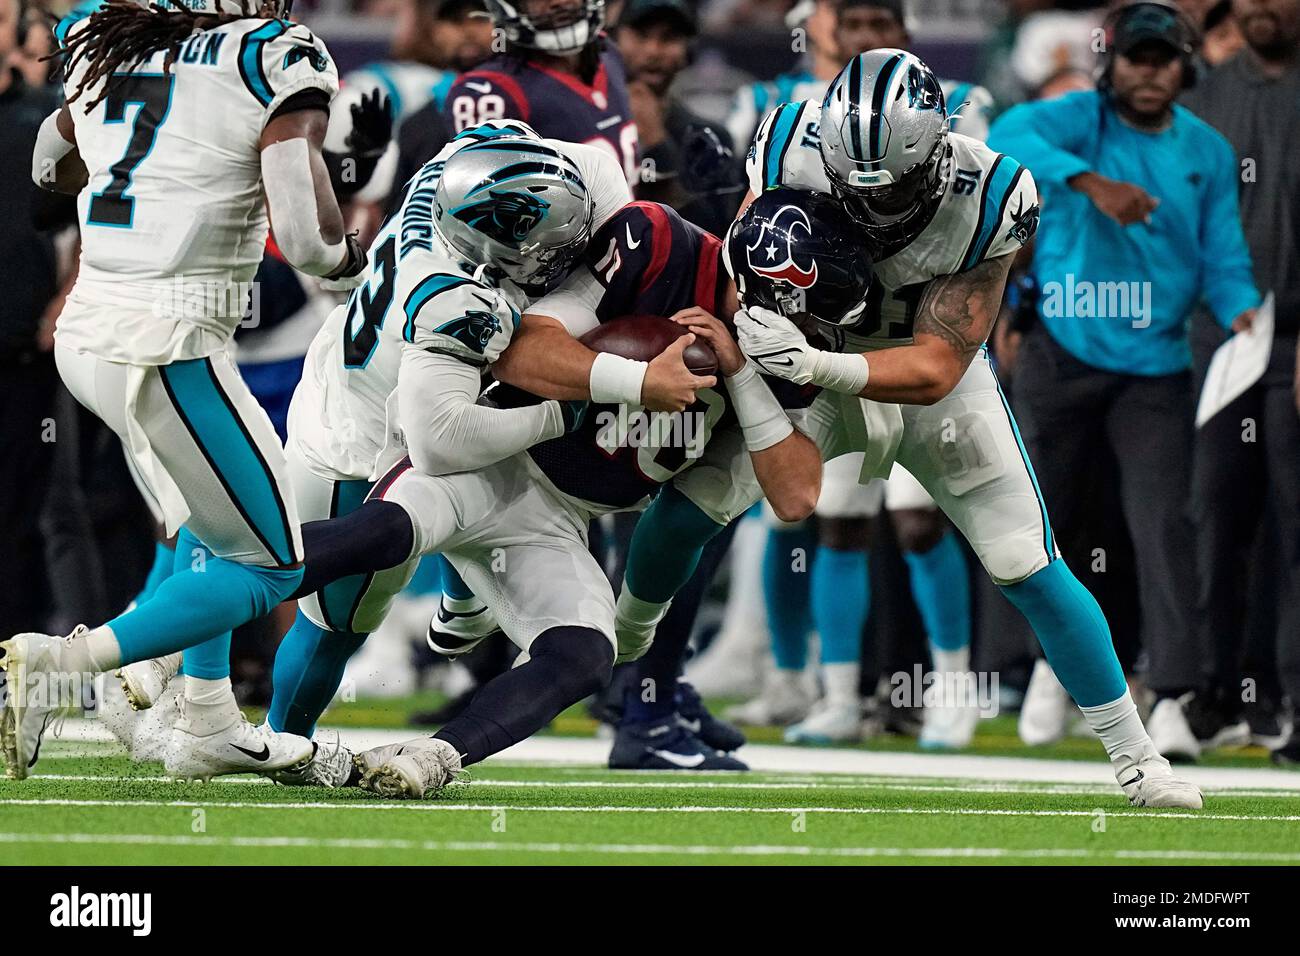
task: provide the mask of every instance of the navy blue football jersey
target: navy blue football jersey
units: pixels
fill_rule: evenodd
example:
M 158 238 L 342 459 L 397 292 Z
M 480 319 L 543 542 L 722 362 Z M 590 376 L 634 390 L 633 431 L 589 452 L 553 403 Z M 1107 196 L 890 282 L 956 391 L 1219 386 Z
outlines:
M 677 415 L 592 403 L 579 430 L 533 447 L 528 452 L 554 485 L 565 494 L 609 508 L 632 508 L 701 457 L 709 440 L 724 429 L 739 429 L 726 387 L 720 383 L 717 388 L 699 390 L 695 404 Z M 565 286 L 584 285 L 600 297 L 591 308 L 600 323 L 631 315 L 669 316 L 694 305 L 730 322 L 724 311 L 729 278 L 722 264 L 722 244 L 718 238 L 680 217 L 672 208 L 658 203 L 632 202 L 609 219 L 591 238 L 583 267 Z M 771 378 L 764 379 L 786 409 L 807 408 L 818 390 Z M 548 315 L 545 298 L 532 309 Z
M 490 120 L 519 119 L 531 125 L 542 137 L 600 146 L 609 150 L 624 170 L 630 183 L 636 178 L 640 156 L 638 138 L 629 103 L 625 70 L 617 50 L 611 45 L 601 52 L 599 67 L 589 86 L 577 77 L 508 53 L 496 56 L 458 78 L 447 95 L 445 111 L 455 134 Z

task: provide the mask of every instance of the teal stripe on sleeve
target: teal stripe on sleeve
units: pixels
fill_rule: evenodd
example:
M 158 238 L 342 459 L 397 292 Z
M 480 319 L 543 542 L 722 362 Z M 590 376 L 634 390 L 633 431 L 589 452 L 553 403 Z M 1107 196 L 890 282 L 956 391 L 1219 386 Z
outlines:
M 247 34 L 241 44 L 241 48 L 238 62 L 241 76 L 246 87 L 264 106 L 269 106 L 274 98 L 274 93 L 267 78 L 263 62 L 263 51 L 266 44 L 283 34 L 291 26 L 286 21 L 273 20 Z
M 784 159 L 791 141 L 796 133 L 797 119 L 800 109 L 797 104 L 785 104 L 777 109 L 768 139 L 764 173 L 764 189 L 781 186 Z
M 474 284 L 464 276 L 432 275 L 422 281 L 405 301 L 404 308 L 406 319 L 403 334 L 405 341 L 414 343 L 415 321 L 421 309 L 432 299 L 445 292 L 462 285 Z
M 1016 184 L 1022 166 L 1010 156 L 1001 155 L 991 172 L 989 182 L 983 194 L 983 200 L 976 234 L 968 248 L 961 271 L 971 268 L 980 262 L 995 236 L 1007 204 Z

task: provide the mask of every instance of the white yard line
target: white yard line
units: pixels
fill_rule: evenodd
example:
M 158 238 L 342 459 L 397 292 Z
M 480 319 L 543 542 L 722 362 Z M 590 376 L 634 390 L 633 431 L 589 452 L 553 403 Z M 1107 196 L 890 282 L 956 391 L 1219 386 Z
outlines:
M 799 780 L 748 781 L 742 778 L 734 780 L 700 779 L 691 773 L 649 771 L 637 773 L 637 778 L 614 780 L 574 779 L 558 780 L 521 780 L 472 777 L 469 784 L 476 788 L 658 790 L 768 791 L 772 790 L 855 791 L 866 789 L 911 792 L 971 792 L 1003 794 L 1115 796 L 1118 792 L 1112 784 L 1094 786 L 1065 784 L 1003 783 L 969 779 L 941 781 L 937 778 L 922 782 L 916 778 L 862 778 L 849 781 Z M 35 774 L 28 779 L 54 781 L 122 783 L 127 782 L 172 783 L 173 779 L 163 776 L 131 776 L 72 774 Z M 1206 788 L 1206 794 L 1246 797 L 1300 797 L 1300 790 L 1243 790 Z M 248 776 L 228 776 L 212 780 L 215 785 L 274 786 L 270 779 Z M 651 779 L 666 776 L 673 779 Z
M 839 748 L 804 748 L 776 745 L 749 744 L 738 753 L 755 771 L 810 774 L 903 777 L 933 780 L 971 778 L 1005 782 L 1045 782 L 1104 786 L 1110 791 L 1115 790 L 1114 775 L 1098 744 L 1098 761 L 1047 760 L 1028 757 L 995 757 L 964 754 L 891 753 Z M 485 767 L 509 763 L 564 765 L 581 768 L 603 766 L 607 760 L 610 742 L 591 738 L 540 736 L 522 742 L 491 759 Z M 1300 773 L 1275 768 L 1222 768 L 1191 766 L 1179 770 L 1189 781 L 1210 790 L 1270 790 L 1295 791 L 1300 788 Z M 345 744 L 354 749 L 365 749 L 420 736 L 414 729 L 384 730 L 337 728 Z M 98 721 L 70 719 L 59 739 L 78 743 L 111 741 L 111 735 Z
M 386 802 L 353 800 L 337 802 L 296 802 L 107 800 L 59 798 L 34 798 L 30 799 L 0 799 L 2 806 L 42 806 L 136 808 L 140 807 L 226 809 L 431 812 L 491 812 L 505 810 L 524 813 L 732 814 L 771 814 L 784 815 L 807 814 L 1010 817 L 1094 817 L 1098 812 L 1091 810 L 1029 810 L 986 808 L 824 807 L 772 807 L 692 806 L 656 807 L 607 805 L 599 806 L 476 804 L 453 803 L 436 800 L 417 802 L 394 801 Z M 1175 812 L 1164 810 L 1103 810 L 1107 817 L 1132 817 L 1153 820 L 1239 821 L 1256 823 L 1273 822 L 1300 823 L 1300 815 L 1221 814 L 1200 812 Z
M 650 855 L 697 856 L 784 856 L 817 858 L 1068 859 L 1134 861 L 1300 862 L 1300 853 L 1179 850 L 1122 850 L 1104 851 L 1084 849 L 978 847 L 832 847 L 765 845 L 589 844 L 532 842 L 434 841 L 391 839 L 283 837 L 221 837 L 139 834 L 51 833 L 0 833 L 0 843 L 19 844 L 130 845 L 192 847 L 414 850 L 426 852 L 506 852 L 548 854 Z

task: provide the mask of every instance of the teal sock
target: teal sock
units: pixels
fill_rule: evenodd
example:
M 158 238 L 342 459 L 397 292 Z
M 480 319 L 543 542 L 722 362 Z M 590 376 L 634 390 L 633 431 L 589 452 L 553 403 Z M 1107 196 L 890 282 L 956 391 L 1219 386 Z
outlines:
M 674 487 L 666 484 L 638 520 L 629 543 L 624 580 L 626 590 L 644 602 L 659 603 L 670 601 L 694 574 L 704 548 L 723 528 Z
M 214 663 L 223 640 L 228 675 L 229 630 L 268 613 L 293 592 L 302 578 L 302 569 L 280 570 L 245 565 L 210 555 L 200 561 L 196 558 L 161 583 L 151 600 L 107 623 L 120 643 L 123 664 L 149 659 L 215 641 L 212 648 L 200 651 L 195 664 L 205 669 L 220 670 Z M 190 676 L 205 677 L 205 673 L 195 673 L 187 661 L 185 671 Z M 178 565 L 182 554 L 178 543 Z
M 417 573 L 425 571 L 426 566 L 439 573 L 441 590 L 443 594 L 450 598 L 458 600 L 465 600 L 475 597 L 473 592 L 446 558 L 441 555 L 434 555 L 424 558 L 421 562 Z
M 299 611 L 293 625 L 277 649 L 273 671 L 273 697 L 267 720 L 273 730 L 309 737 L 314 733 L 316 724 L 341 684 L 347 661 L 360 649 L 366 638 L 364 634 L 332 632 L 319 627 Z
M 807 659 L 807 636 L 812 627 L 808 565 L 816 545 L 814 533 L 804 525 L 789 529 L 770 529 L 764 552 L 762 569 L 765 602 L 773 653 L 777 668 L 783 670 L 803 670 Z
M 956 535 L 949 531 L 927 552 L 908 552 L 903 555 L 910 571 L 911 589 L 932 647 L 945 651 L 955 651 L 969 647 L 971 639 L 971 599 L 968 567 Z
M 855 664 L 860 662 L 863 636 L 869 605 L 869 588 L 867 555 L 862 549 L 839 550 L 823 545 L 819 546 L 813 561 L 811 580 L 811 607 L 812 619 L 821 641 L 821 663 L 826 664 Z
M 1108 625 L 1097 602 L 1061 559 L 1056 559 L 1024 580 L 999 588 L 1025 617 L 1035 632 L 1049 662 L 1061 683 L 1080 707 L 1095 707 L 1115 701 L 1128 691 L 1124 675 L 1114 649 Z
M 229 677 L 230 669 L 229 661 L 232 636 L 231 630 L 227 630 L 185 650 L 178 673 L 204 679 L 220 679 Z M 177 535 L 173 553 L 173 565 L 172 574 L 204 568 L 213 557 L 212 552 L 186 527 L 182 527 Z
M 143 587 L 131 603 L 138 605 L 144 603 L 155 593 L 159 585 L 173 573 L 175 557 L 175 546 L 164 541 L 156 541 L 153 562 Z

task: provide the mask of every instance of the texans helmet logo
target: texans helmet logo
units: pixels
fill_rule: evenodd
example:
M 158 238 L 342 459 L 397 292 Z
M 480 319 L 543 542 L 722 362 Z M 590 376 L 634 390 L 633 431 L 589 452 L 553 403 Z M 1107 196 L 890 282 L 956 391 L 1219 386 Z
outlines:
M 491 313 L 475 310 L 469 310 L 465 314 L 438 327 L 435 331 L 450 336 L 473 351 L 483 355 L 493 335 L 501 330 L 502 326 L 498 318 Z
M 758 240 L 746 249 L 749 266 L 754 273 L 772 280 L 787 283 L 800 289 L 807 289 L 816 284 L 818 273 L 816 260 L 810 260 L 807 268 L 801 266 L 794 259 L 791 247 L 791 237 L 800 229 L 811 238 L 812 232 L 807 214 L 798 206 L 787 205 L 780 208 L 770 222 L 763 224 Z
M 452 215 L 473 228 L 506 245 L 517 247 L 544 218 L 549 205 L 545 200 L 528 193 L 489 190 L 488 197 L 467 203 L 453 210 Z

